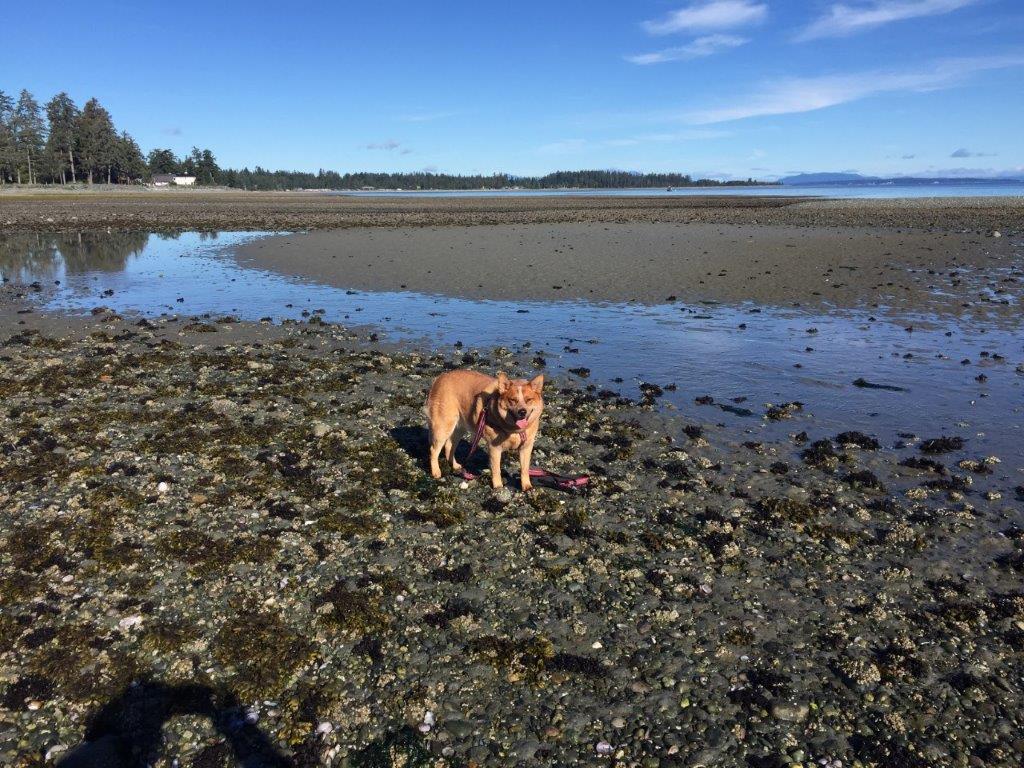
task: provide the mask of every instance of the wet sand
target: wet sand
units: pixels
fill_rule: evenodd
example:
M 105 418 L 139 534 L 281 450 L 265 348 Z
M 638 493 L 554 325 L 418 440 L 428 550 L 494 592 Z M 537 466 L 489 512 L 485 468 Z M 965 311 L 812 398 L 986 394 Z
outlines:
M 921 312 L 985 311 L 1015 317 L 1024 274 L 1015 255 L 1015 238 L 946 232 L 896 231 L 881 228 L 807 227 L 784 225 L 564 223 L 511 226 L 364 228 L 319 231 L 266 238 L 240 247 L 236 252 L 240 262 L 345 288 L 415 292 L 498 300 L 543 300 L 636 301 L 651 304 L 677 300 L 814 306 L 863 307 L 885 306 Z

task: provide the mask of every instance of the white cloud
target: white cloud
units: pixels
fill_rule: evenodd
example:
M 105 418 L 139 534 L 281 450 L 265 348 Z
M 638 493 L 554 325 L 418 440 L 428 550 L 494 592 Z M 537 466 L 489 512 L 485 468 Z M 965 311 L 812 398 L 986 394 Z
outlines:
M 839 3 L 832 5 L 825 15 L 814 21 L 798 34 L 796 40 L 801 41 L 830 37 L 844 36 L 898 21 L 948 13 L 972 4 L 979 0 L 875 0 L 872 2 L 850 5 Z
M 748 43 L 748 39 L 734 35 L 720 34 L 713 34 L 698 38 L 686 45 L 650 53 L 625 56 L 626 60 L 634 64 L 645 65 L 672 61 L 689 60 L 712 55 L 718 52 L 738 47 Z
M 959 159 L 977 157 L 983 157 L 994 156 L 990 153 L 978 152 L 971 151 L 965 148 L 960 148 L 951 153 L 950 157 Z
M 651 35 L 663 35 L 681 32 L 695 32 L 733 28 L 761 21 L 767 16 L 768 4 L 749 0 L 707 0 L 703 2 L 695 3 L 674 11 L 663 19 L 643 22 L 642 27 Z
M 684 121 L 695 124 L 710 124 L 755 117 L 807 112 L 855 101 L 878 94 L 901 92 L 926 92 L 948 88 L 963 83 L 972 74 L 984 71 L 1024 66 L 1024 55 L 949 59 L 937 61 L 927 68 L 902 72 L 881 70 L 841 75 L 831 75 L 803 78 L 790 78 L 765 83 L 759 91 L 741 98 L 734 104 L 694 112 L 682 116 Z

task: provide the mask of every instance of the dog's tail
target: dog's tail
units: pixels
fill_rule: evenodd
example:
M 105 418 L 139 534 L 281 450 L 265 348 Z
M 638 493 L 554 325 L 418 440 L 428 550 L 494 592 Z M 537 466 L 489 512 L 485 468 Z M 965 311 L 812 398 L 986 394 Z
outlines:
M 426 421 L 427 432 L 430 433 L 431 422 L 430 413 L 430 393 L 428 392 L 421 409 Z

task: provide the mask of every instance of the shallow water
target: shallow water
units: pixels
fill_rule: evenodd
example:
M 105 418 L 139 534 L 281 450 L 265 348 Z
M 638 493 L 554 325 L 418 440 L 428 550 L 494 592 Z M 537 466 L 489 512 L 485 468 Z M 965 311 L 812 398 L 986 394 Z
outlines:
M 545 358 L 551 371 L 589 368 L 587 382 L 635 396 L 642 381 L 670 387 L 661 400 L 701 422 L 723 423 L 761 439 L 806 430 L 812 439 L 852 428 L 874 434 L 885 443 L 895 443 L 903 432 L 928 437 L 953 433 L 967 438 L 970 454 L 1001 456 L 1011 472 L 1024 464 L 1024 376 L 1014 370 L 1024 359 L 1022 328 L 1002 329 L 923 316 L 897 319 L 857 312 L 822 313 L 754 306 L 597 304 L 584 302 L 505 302 L 468 300 L 403 292 L 353 292 L 248 267 L 233 260 L 230 247 L 261 237 L 261 233 L 155 235 L 143 233 L 77 235 L 14 234 L 0 237 L 0 274 L 9 280 L 53 286 L 39 294 L 46 309 L 84 313 L 97 305 L 148 315 L 232 315 L 242 320 L 303 318 L 319 312 L 326 321 L 374 328 L 386 338 L 430 349 L 452 350 L 456 342 L 485 351 L 499 345 Z M 804 410 L 785 422 L 765 422 L 766 403 L 803 402 Z M 861 388 L 852 384 L 858 378 L 903 390 Z M 713 396 L 714 404 L 698 405 L 695 397 Z
M 343 192 L 329 193 L 356 196 L 463 197 L 499 196 L 506 197 L 595 196 L 674 196 L 678 197 L 731 195 L 777 197 L 825 197 L 841 199 L 883 199 L 945 197 L 977 197 L 984 196 L 1013 197 L 1024 196 L 1024 182 L 937 182 L 933 184 L 833 184 L 811 185 L 699 187 L 624 189 L 543 189 L 495 190 L 392 190 Z

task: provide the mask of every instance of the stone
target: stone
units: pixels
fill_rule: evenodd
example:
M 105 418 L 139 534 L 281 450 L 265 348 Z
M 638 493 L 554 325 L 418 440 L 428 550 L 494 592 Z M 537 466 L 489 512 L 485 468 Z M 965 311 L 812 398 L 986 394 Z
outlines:
M 796 702 L 776 701 L 771 704 L 771 715 L 777 719 L 789 722 L 803 722 L 809 715 L 809 704 L 802 702 Z

